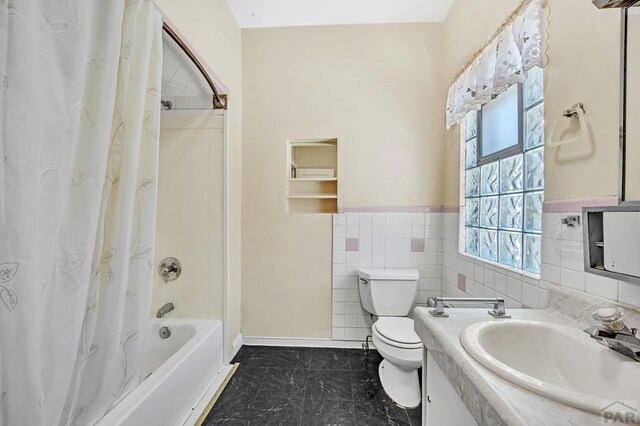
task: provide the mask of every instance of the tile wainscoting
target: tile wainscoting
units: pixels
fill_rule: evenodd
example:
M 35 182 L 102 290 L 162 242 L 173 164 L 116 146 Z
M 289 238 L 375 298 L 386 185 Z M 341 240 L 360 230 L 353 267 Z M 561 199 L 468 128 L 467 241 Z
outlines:
M 358 268 L 403 269 L 417 269 L 420 274 L 418 292 L 414 305 L 419 306 L 425 305 L 429 297 L 441 295 L 441 209 L 412 208 L 374 208 L 352 209 L 334 215 L 333 223 L 332 336 L 333 340 L 364 340 L 371 332 L 371 317 L 361 306 L 358 290 L 357 272 Z
M 616 204 L 613 198 L 588 200 L 572 200 L 544 203 L 541 279 L 536 279 L 458 253 L 459 211 L 455 208 L 402 207 L 342 209 L 333 219 L 332 339 L 337 340 L 363 340 L 370 334 L 371 317 L 361 306 L 357 283 L 357 269 L 365 267 L 389 269 L 417 269 L 420 273 L 419 289 L 414 306 L 426 306 L 428 298 L 438 296 L 481 297 L 505 297 L 510 308 L 546 308 L 548 303 L 548 287 L 554 284 L 634 307 L 640 307 L 640 285 L 584 273 L 583 262 L 582 227 L 572 228 L 562 224 L 562 219 L 568 215 L 579 214 L 582 206 Z

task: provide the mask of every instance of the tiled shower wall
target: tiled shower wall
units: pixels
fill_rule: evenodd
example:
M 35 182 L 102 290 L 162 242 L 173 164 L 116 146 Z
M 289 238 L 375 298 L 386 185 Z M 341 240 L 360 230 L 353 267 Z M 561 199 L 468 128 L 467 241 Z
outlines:
M 334 340 L 364 340 L 370 333 L 371 322 L 369 314 L 362 309 L 357 286 L 357 269 L 362 267 L 385 268 L 412 268 L 420 271 L 420 281 L 415 306 L 426 305 L 428 297 L 441 296 L 482 297 L 505 297 L 508 307 L 543 308 L 547 306 L 549 285 L 558 285 L 640 308 L 640 285 L 585 273 L 583 263 L 582 226 L 573 228 L 562 224 L 562 219 L 569 215 L 580 215 L 576 212 L 544 212 L 543 217 L 541 278 L 537 279 L 490 264 L 458 253 L 458 239 L 459 213 L 354 212 L 334 215 L 333 282 L 333 302 L 332 335 Z
M 425 305 L 429 297 L 441 295 L 441 262 L 440 213 L 421 212 L 416 207 L 415 212 L 388 211 L 384 212 L 352 212 L 337 214 L 333 216 L 333 267 L 332 338 L 336 340 L 364 340 L 371 332 L 371 317 L 361 306 L 358 290 L 357 268 L 403 269 L 417 269 L 420 274 L 418 292 L 414 305 Z

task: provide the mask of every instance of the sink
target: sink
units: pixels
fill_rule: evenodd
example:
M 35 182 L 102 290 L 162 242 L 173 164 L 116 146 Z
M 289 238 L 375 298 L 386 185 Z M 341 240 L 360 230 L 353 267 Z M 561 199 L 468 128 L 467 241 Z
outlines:
M 640 364 L 597 343 L 581 330 L 547 322 L 524 320 L 501 320 L 476 323 L 463 330 L 460 339 L 465 350 L 476 360 L 491 371 L 514 384 L 561 403 L 598 414 L 616 402 L 631 401 L 636 405 L 640 394 Z

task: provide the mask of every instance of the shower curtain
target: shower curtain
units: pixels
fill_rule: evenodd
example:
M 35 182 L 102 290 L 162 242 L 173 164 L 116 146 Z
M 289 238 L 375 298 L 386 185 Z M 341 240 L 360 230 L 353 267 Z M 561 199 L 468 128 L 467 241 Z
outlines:
M 162 17 L 148 0 L 105 1 L 101 0 L 0 0 L 0 425 L 92 425 L 138 384 L 143 362 L 150 309 L 156 199 L 162 54 L 161 38 Z

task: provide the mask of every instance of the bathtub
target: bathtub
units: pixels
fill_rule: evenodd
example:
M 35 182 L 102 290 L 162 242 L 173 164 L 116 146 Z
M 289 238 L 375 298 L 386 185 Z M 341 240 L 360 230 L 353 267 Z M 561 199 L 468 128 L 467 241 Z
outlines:
M 96 426 L 135 426 L 150 425 L 167 426 L 186 425 L 190 426 L 194 424 L 224 380 L 231 367 L 223 364 L 223 337 L 222 322 L 214 320 L 164 319 L 151 319 L 148 351 L 144 366 L 141 383 L 98 422 Z M 158 333 L 164 325 L 171 330 L 171 336 L 162 340 Z

